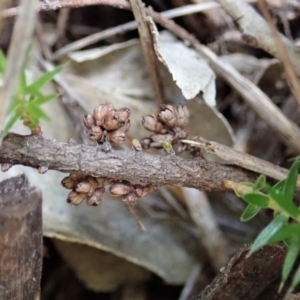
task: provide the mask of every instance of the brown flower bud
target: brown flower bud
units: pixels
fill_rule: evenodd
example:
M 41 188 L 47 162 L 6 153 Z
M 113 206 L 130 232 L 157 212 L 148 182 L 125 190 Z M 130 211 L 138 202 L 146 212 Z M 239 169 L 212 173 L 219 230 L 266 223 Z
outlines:
M 189 112 L 187 107 L 182 105 L 179 105 L 177 108 L 176 112 L 177 118 L 177 126 L 183 129 L 185 129 L 188 125 L 189 116 Z
M 94 192 L 93 195 L 87 198 L 87 205 L 92 206 L 98 206 L 101 202 L 103 199 L 104 194 L 105 192 L 105 188 L 103 187 L 99 187 L 101 188 L 97 188 Z
M 164 123 L 165 123 L 167 127 L 172 128 L 176 126 L 177 125 L 176 112 L 175 108 L 171 105 L 161 105 L 160 111 L 158 114 L 158 118 Z
M 104 121 L 108 114 L 115 110 L 112 104 L 110 103 L 100 104 L 96 109 L 95 107 L 94 111 L 93 116 L 95 119 L 97 125 L 100 126 L 102 125 Z
M 48 170 L 49 168 L 46 166 L 40 166 L 38 169 L 38 173 L 43 174 L 45 174 Z
M 102 140 L 103 138 L 103 133 L 102 129 L 98 126 L 92 126 L 92 128 L 88 130 L 87 131 L 87 132 L 89 139 L 93 141 L 97 141 L 97 142 Z
M 122 197 L 122 201 L 126 203 L 127 204 L 131 205 L 135 205 L 138 202 L 139 198 L 135 192 L 132 192 Z
M 73 180 L 77 182 L 77 183 L 85 179 L 86 177 L 86 175 L 80 172 L 74 172 L 70 173 L 69 177 Z
M 118 129 L 110 132 L 109 133 L 109 139 L 113 145 L 119 146 L 124 143 L 125 139 L 125 134 L 122 130 Z
M 94 127 L 95 125 L 95 121 L 93 116 L 88 114 L 89 115 L 85 115 L 83 119 L 83 122 L 86 127 L 86 128 L 91 129 L 93 125 Z
M 4 172 L 8 171 L 13 165 L 8 163 L 4 163 L 2 164 L 1 165 L 1 171 Z
M 142 197 L 144 190 L 144 186 L 140 185 L 141 184 L 138 184 L 134 185 L 134 190 L 137 196 L 140 198 Z
M 67 189 L 72 189 L 76 188 L 76 186 L 78 182 L 71 177 L 69 176 L 64 178 L 63 178 L 61 182 L 62 185 Z
M 118 119 L 116 117 L 114 112 L 112 111 L 106 116 L 102 124 L 102 126 L 105 130 L 110 131 L 117 130 L 120 125 Z
M 89 176 L 88 175 L 87 180 L 91 185 L 91 188 L 89 192 L 88 191 L 88 196 L 91 196 L 97 188 L 99 185 L 96 179 L 97 178 L 91 177 L 93 176 Z
M 134 189 L 133 185 L 130 182 L 125 181 L 121 182 L 115 183 L 110 186 L 109 190 L 112 196 L 113 196 L 117 197 L 126 195 L 132 192 Z
M 142 120 L 142 124 L 146 130 L 153 132 L 160 133 L 164 133 L 167 131 L 163 124 L 157 119 L 156 115 L 152 114 L 148 114 L 150 115 L 143 116 Z
M 129 130 L 130 126 L 130 120 L 128 120 L 123 124 L 121 124 L 123 125 L 119 127 L 118 130 L 125 132 L 127 132 Z
M 151 148 L 150 147 L 151 142 L 152 142 L 150 138 L 143 138 L 141 142 L 142 147 L 145 149 Z
M 140 198 L 144 197 L 150 193 L 158 189 L 158 187 L 154 185 L 149 185 L 143 186 L 139 184 L 135 184 L 137 185 L 134 185 L 135 192 L 138 197 Z
M 79 182 L 76 187 L 76 192 L 81 193 L 85 193 L 87 194 L 91 192 L 89 191 L 93 191 L 95 190 L 92 185 L 88 180 L 84 180 L 80 182 Z
M 119 122 L 119 124 L 125 123 L 129 120 L 130 114 L 130 109 L 128 108 L 123 108 L 116 110 L 116 117 Z
M 112 179 L 104 177 L 99 177 L 95 178 L 98 184 L 98 188 L 100 186 L 104 186 L 112 183 L 113 181 Z
M 68 196 L 67 201 L 69 203 L 76 206 L 80 204 L 82 202 L 87 198 L 87 195 L 84 193 L 78 193 L 74 191 L 71 191 Z

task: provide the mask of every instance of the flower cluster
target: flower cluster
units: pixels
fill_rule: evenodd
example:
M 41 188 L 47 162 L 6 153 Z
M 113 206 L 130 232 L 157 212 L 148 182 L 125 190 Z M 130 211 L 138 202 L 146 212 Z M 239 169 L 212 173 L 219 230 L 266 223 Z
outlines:
M 186 106 L 182 105 L 175 107 L 171 105 L 161 105 L 159 111 L 155 114 L 149 114 L 143 117 L 142 122 L 144 128 L 154 133 L 148 138 L 144 138 L 141 143 L 144 148 L 163 148 L 163 143 L 166 142 L 172 144 L 172 145 L 177 143 L 179 139 L 187 138 L 188 134 L 187 128 L 188 124 L 189 114 L 188 108 Z
M 143 185 L 137 184 L 131 184 L 130 182 L 126 181 L 122 181 L 120 182 L 116 182 L 111 185 L 109 190 L 110 190 L 111 195 L 117 197 L 121 197 L 123 201 L 124 202 L 128 204 L 136 204 L 139 199 L 143 197 L 156 190 L 157 190 L 157 186 L 151 185 L 141 186 Z
M 106 103 L 100 105 L 94 109 L 93 115 L 86 115 L 84 118 L 84 124 L 87 129 L 87 133 L 90 140 L 95 141 L 101 144 L 105 142 L 109 142 L 116 146 L 120 146 L 125 140 L 125 132 L 127 132 L 130 126 L 130 108 L 123 108 L 116 110 L 111 103 Z
M 77 172 L 72 172 L 69 176 L 64 178 L 61 182 L 64 187 L 68 189 L 72 189 L 68 196 L 67 201 L 71 204 L 76 206 L 86 200 L 88 205 L 93 206 L 98 206 L 102 200 L 105 192 L 105 185 L 112 183 L 110 179 L 98 177 L 99 178 L 95 178 L 91 176 L 87 176 L 81 173 Z
M 64 178 L 61 183 L 64 187 L 68 189 L 72 189 L 68 196 L 67 201 L 71 204 L 76 206 L 85 201 L 87 202 L 87 205 L 94 206 L 98 206 L 103 199 L 105 192 L 105 186 L 110 185 L 109 190 L 112 196 L 117 197 L 121 197 L 124 203 L 131 205 L 136 204 L 139 199 L 143 197 L 156 190 L 157 188 L 156 186 L 150 185 L 143 186 L 139 184 L 132 184 L 127 181 L 116 181 L 112 179 L 99 177 L 95 178 L 91 176 L 87 176 L 81 173 L 77 172 L 72 172 L 69 176 Z

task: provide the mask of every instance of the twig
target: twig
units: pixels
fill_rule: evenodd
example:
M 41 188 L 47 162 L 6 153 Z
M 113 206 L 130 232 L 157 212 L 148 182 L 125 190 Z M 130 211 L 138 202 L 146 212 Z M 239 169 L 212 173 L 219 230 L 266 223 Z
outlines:
M 275 41 L 274 36 L 268 24 L 249 4 L 244 1 L 226 0 L 216 0 L 234 20 L 238 23 L 240 27 L 243 32 L 243 40 L 251 46 L 261 48 L 268 52 L 278 59 L 281 59 L 278 48 Z M 282 43 L 285 47 L 287 51 L 290 60 L 294 67 L 297 74 L 300 75 L 300 53 L 296 46 L 284 36 L 280 34 L 279 35 Z
M 275 25 L 274 24 L 270 13 L 266 4 L 264 0 L 258 0 L 259 6 L 266 20 L 267 20 L 272 32 L 278 52 L 278 57 L 282 63 L 284 69 L 287 76 L 288 81 L 290 84 L 295 97 L 298 103 L 299 106 L 300 104 L 300 86 L 295 72 L 292 64 L 288 55 L 288 53 L 285 45 L 284 45 L 279 33 L 276 29 Z
M 285 179 L 288 174 L 288 170 L 272 164 L 266 161 L 242 152 L 237 151 L 227 146 L 220 144 L 216 142 L 200 139 L 199 141 L 185 140 L 181 140 L 182 143 L 186 143 L 193 146 L 200 148 L 206 153 L 212 154 L 219 158 L 223 160 L 225 164 L 230 164 L 235 165 L 272 178 L 279 180 Z M 298 186 L 300 186 L 300 178 L 299 176 L 297 183 Z
M 153 42 L 152 33 L 149 26 L 149 22 L 153 22 L 151 17 L 146 16 L 145 8 L 141 0 L 130 0 L 132 10 L 138 25 L 138 28 L 142 49 L 146 63 L 147 70 L 155 93 L 155 99 L 158 104 L 161 104 L 165 102 L 165 100 L 161 76 L 159 70 L 159 64 L 157 56 L 154 49 Z
M 47 1 L 47 3 L 39 2 L 36 11 L 46 11 L 55 10 L 63 8 L 74 8 L 90 6 L 99 5 L 106 5 L 122 9 L 126 9 L 129 10 L 130 6 L 128 2 L 124 0 L 56 0 L 52 1 Z M 6 18 L 15 16 L 19 14 L 20 7 L 14 7 L 4 10 L 0 15 L 0 16 Z
M 228 261 L 229 257 L 227 251 L 228 248 L 226 240 L 224 239 L 216 221 L 213 211 L 211 207 L 208 199 L 205 193 L 198 190 L 192 189 L 183 188 L 184 197 L 189 212 L 192 219 L 197 226 L 201 235 L 201 241 L 206 251 L 208 257 L 213 268 L 218 275 L 220 268 L 224 266 Z
M 12 39 L 11 43 L 9 48 L 6 68 L 5 70 L 3 86 L 0 92 L 0 129 L 3 129 L 3 126 L 8 107 L 12 97 L 16 90 L 20 76 L 20 72 L 24 64 L 27 52 L 28 51 L 34 29 L 36 10 L 37 0 L 23 0 L 20 9 L 20 13 L 13 30 Z
M 123 33 L 137 28 L 137 21 L 132 21 L 127 23 L 110 28 L 96 33 L 75 41 L 57 50 L 52 56 L 52 60 L 56 60 L 60 58 L 70 52 L 78 50 L 91 45 L 100 41 L 106 39 L 115 35 Z M 213 2 L 207 2 L 209 3 L 204 3 L 192 5 L 189 5 L 165 11 L 160 14 L 168 18 L 173 18 L 181 16 L 188 14 L 196 13 L 219 7 L 219 5 Z
M 213 163 L 200 158 L 198 159 L 184 159 L 178 156 L 166 156 L 152 155 L 131 150 L 113 150 L 107 153 L 101 151 L 101 147 L 70 143 L 64 143 L 53 140 L 47 140 L 40 136 L 23 136 L 15 134 L 8 134 L 3 140 L 0 150 L 0 163 L 7 163 L 12 165 L 19 164 L 36 168 L 42 166 L 46 166 L 50 169 L 69 173 L 75 171 L 80 171 L 86 174 L 97 177 L 106 177 L 118 180 L 125 180 L 160 186 L 163 185 L 176 185 L 197 188 L 206 191 L 225 191 L 223 184 L 224 179 L 230 180 L 238 182 L 243 181 L 254 181 L 256 177 L 252 172 L 244 170 L 238 167 Z

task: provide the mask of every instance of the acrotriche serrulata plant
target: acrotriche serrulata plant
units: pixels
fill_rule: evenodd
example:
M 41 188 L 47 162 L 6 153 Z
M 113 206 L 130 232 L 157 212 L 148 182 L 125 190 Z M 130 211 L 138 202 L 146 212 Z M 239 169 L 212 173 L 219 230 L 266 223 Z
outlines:
M 157 186 L 149 185 L 144 186 L 139 184 L 133 184 L 127 181 L 117 181 L 110 178 L 96 178 L 79 172 L 75 172 L 64 178 L 61 183 L 65 188 L 73 190 L 69 194 L 67 200 L 71 205 L 78 205 L 84 201 L 86 201 L 87 205 L 98 206 L 101 202 L 104 196 L 106 186 L 110 186 L 109 189 L 110 194 L 115 197 L 120 197 L 124 203 L 132 205 L 136 203 L 141 198 L 157 189 Z M 128 108 L 115 109 L 111 103 L 100 104 L 93 112 L 93 115 L 86 115 L 83 119 L 84 126 L 86 127 L 86 132 L 90 140 L 98 143 L 99 144 L 107 144 L 119 147 L 125 142 L 125 134 L 128 130 L 130 126 L 130 109 Z M 138 141 L 134 139 L 134 149 L 137 151 L 141 151 L 141 147 Z M 105 147 L 106 151 L 110 149 L 110 147 Z

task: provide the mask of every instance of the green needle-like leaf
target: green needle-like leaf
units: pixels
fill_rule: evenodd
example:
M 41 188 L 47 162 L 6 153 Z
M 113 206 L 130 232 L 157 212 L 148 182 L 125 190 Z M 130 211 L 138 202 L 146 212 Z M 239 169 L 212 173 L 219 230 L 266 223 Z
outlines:
M 253 205 L 258 206 L 262 208 L 268 208 L 269 206 L 269 201 L 270 201 L 269 197 L 263 194 L 255 193 L 248 193 L 243 196 L 243 199 L 248 203 Z
M 3 52 L 0 50 L 0 72 L 3 76 L 5 70 L 6 64 L 7 60 L 6 62 L 6 58 Z
M 7 123 L 3 131 L 3 136 L 5 136 L 17 120 L 21 117 L 22 113 L 21 111 L 15 111 L 15 112 L 11 117 Z
M 291 239 L 289 239 L 286 243 L 288 247 L 288 251 L 285 258 L 283 267 L 282 272 L 282 281 L 280 286 L 280 290 L 282 288 L 287 279 L 290 274 L 296 260 L 298 256 L 300 248 L 300 235 L 296 235 Z
M 260 175 L 257 179 L 255 183 L 253 188 L 255 191 L 259 191 L 260 190 L 265 186 L 266 182 L 266 176 L 264 175 Z
M 249 256 L 253 253 L 261 248 L 266 245 L 269 244 L 273 236 L 285 226 L 289 219 L 286 215 L 282 214 L 278 214 L 263 230 L 258 236 L 254 242 L 248 255 Z
M 245 209 L 240 219 L 244 222 L 249 220 L 253 218 L 260 210 L 261 208 L 258 206 L 256 206 L 252 204 L 248 204 L 248 205 Z
M 299 170 L 299 160 L 296 160 L 292 165 L 289 172 L 288 176 L 285 181 L 284 191 L 284 195 L 288 201 L 292 202 L 293 200 L 296 186 Z
M 291 287 L 289 291 L 289 292 L 293 292 L 291 291 L 299 284 L 300 280 L 300 264 L 296 271 L 292 281 Z
M 270 192 L 269 191 L 269 196 L 275 201 L 280 208 L 291 216 L 291 217 L 296 218 L 300 216 L 300 212 L 297 206 L 289 199 L 287 198 L 290 196 L 286 196 L 283 191 L 277 190 L 272 188 Z
M 34 94 L 35 91 L 39 91 L 45 84 L 52 80 L 55 75 L 59 73 L 62 69 L 62 67 L 60 66 L 53 69 L 53 70 L 46 73 L 30 85 L 26 88 L 26 93 L 33 94 Z
M 48 95 L 41 95 L 40 97 L 36 97 L 36 98 L 32 100 L 33 103 L 39 106 L 56 98 L 60 95 L 58 94 L 50 94 Z
M 38 106 L 32 102 L 27 102 L 26 105 L 26 107 L 28 111 L 32 116 L 38 120 L 40 118 L 47 120 L 50 120 L 50 117 Z
M 271 238 L 270 242 L 273 243 L 284 240 L 288 240 L 291 239 L 296 236 L 300 236 L 300 223 L 295 223 L 293 224 L 288 224 L 285 226 L 280 230 Z

